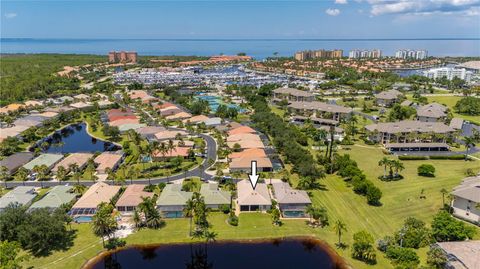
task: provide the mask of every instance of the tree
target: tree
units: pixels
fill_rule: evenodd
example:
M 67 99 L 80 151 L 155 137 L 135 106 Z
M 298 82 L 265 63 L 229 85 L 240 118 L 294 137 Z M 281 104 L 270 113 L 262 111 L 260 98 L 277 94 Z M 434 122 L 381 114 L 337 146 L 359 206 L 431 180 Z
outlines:
M 417 171 L 418 175 L 423 176 L 430 177 L 434 177 L 435 175 L 435 168 L 433 165 L 429 164 L 421 164 L 417 169 Z
M 367 185 L 366 195 L 367 201 L 367 202 L 372 205 L 380 205 L 380 200 L 382 196 L 382 193 L 380 189 L 371 183 Z
M 399 177 L 399 172 L 400 172 L 405 169 L 404 165 L 398 160 L 392 160 L 391 165 L 391 167 L 395 170 L 395 174 L 394 177 Z
M 0 166 L 0 177 L 1 181 L 3 181 L 5 185 L 5 188 L 7 188 L 7 184 L 6 182 L 9 176 L 8 169 L 6 166 Z
M 404 225 L 400 230 L 396 232 L 394 236 L 396 241 L 401 247 L 412 248 L 418 249 L 418 248 L 426 246 L 430 244 L 432 240 L 432 235 L 430 230 L 426 226 L 425 222 L 412 217 L 408 217 L 404 222 Z
M 428 252 L 427 253 L 427 264 L 433 267 L 433 268 L 440 269 L 445 268 L 446 263 L 448 262 L 448 258 L 445 254 L 440 248 L 431 246 Z
M 341 237 L 344 231 L 345 233 L 347 230 L 346 224 L 342 221 L 341 220 L 337 220 L 335 223 L 333 228 L 335 232 L 338 237 L 338 244 L 336 245 L 340 246 L 342 245 L 341 241 Z
M 445 195 L 449 193 L 448 192 L 445 188 L 442 188 L 440 191 L 442 195 L 442 209 L 445 205 Z
M 101 237 L 103 246 L 105 249 L 105 237 L 108 237 L 109 240 L 111 236 L 118 229 L 118 225 L 112 213 L 114 207 L 110 204 L 103 202 L 98 206 L 95 214 L 92 219 L 92 228 L 95 235 Z
M 417 268 L 417 267 L 420 262 L 419 258 L 415 251 L 413 249 L 409 248 L 404 248 L 397 246 L 390 246 L 392 247 L 388 247 L 386 253 L 386 257 L 391 260 L 394 265 L 398 268 Z
M 62 166 L 60 166 L 57 168 L 56 177 L 59 182 L 65 181 L 63 180 L 66 180 L 68 171 Z
M 272 218 L 272 223 L 275 225 L 279 225 L 277 226 L 281 225 L 280 214 L 280 210 L 277 208 L 273 208 L 271 212 Z
M 387 167 L 391 164 L 391 160 L 386 157 L 384 157 L 379 161 L 378 165 L 381 166 L 385 167 L 384 168 L 384 173 L 383 178 L 386 178 Z
M 73 193 L 77 193 L 75 194 L 80 195 L 84 193 L 86 189 L 86 186 L 84 185 L 79 184 L 75 184 L 72 189 Z
M 18 242 L 14 241 L 10 242 L 6 240 L 0 242 L 0 267 L 3 269 L 19 269 L 23 268 L 21 264 L 25 261 L 29 259 L 29 255 L 21 255 L 21 246 Z
M 306 213 L 310 216 L 310 222 L 312 218 L 315 222 L 315 223 L 319 223 L 322 227 L 326 226 L 329 224 L 328 220 L 328 216 L 327 211 L 325 207 L 320 207 L 318 208 L 311 205 L 309 205 L 306 210 Z
M 475 143 L 477 142 L 475 138 L 476 137 L 471 137 L 465 136 L 467 137 L 463 137 L 463 141 L 465 144 L 467 151 L 466 149 L 465 160 L 466 162 L 468 159 L 469 152 L 471 148 L 475 147 L 476 145 Z
M 454 107 L 455 112 L 462 114 L 471 115 L 475 116 L 480 115 L 480 98 L 471 96 L 469 97 L 465 97 L 459 100 Z
M 25 185 L 25 181 L 27 181 L 29 173 L 27 169 L 23 167 L 20 167 L 15 174 L 14 178 L 15 178 L 16 181 L 20 181 L 24 183 L 22 184 Z
M 143 224 L 145 226 L 149 228 L 157 229 L 161 227 L 163 225 L 163 221 L 160 214 L 156 209 L 156 205 L 155 200 L 153 197 L 142 197 L 142 201 L 139 205 L 138 208 L 141 213 L 143 213 L 145 220 Z
M 432 234 L 436 241 L 440 242 L 449 241 L 461 241 L 473 238 L 475 234 L 475 230 L 472 226 L 467 226 L 464 222 L 457 220 L 451 216 L 448 212 L 442 210 L 435 215 L 431 225 L 432 229 Z
M 361 231 L 354 234 L 353 237 L 354 242 L 352 246 L 352 257 L 370 264 L 376 264 L 376 255 L 375 250 L 373 246 L 374 240 L 372 235 L 365 231 Z

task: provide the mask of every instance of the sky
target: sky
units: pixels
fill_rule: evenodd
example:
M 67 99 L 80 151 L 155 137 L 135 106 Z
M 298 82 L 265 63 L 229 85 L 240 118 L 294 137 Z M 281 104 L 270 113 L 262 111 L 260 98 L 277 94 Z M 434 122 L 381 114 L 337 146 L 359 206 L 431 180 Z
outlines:
M 106 1 L 83 1 L 0 0 L 1 21 L 1 38 L 97 38 L 198 39 L 220 38 L 235 39 L 256 39 L 337 38 L 341 39 L 354 38 L 480 38 L 480 0 L 302 0 L 260 1 L 252 0 L 236 1 L 230 0 L 162 1 L 134 1 L 128 0 Z

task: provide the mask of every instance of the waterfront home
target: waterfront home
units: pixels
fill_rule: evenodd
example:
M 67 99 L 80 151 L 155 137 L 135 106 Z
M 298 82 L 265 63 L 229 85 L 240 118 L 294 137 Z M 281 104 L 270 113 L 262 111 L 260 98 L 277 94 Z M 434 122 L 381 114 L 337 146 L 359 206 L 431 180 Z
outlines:
M 436 103 L 431 103 L 417 108 L 417 112 L 416 114 L 417 120 L 424 122 L 431 122 L 444 121 L 447 115 L 447 112 L 448 108 L 440 104 Z
M 36 166 L 46 165 L 49 171 L 53 168 L 55 164 L 59 162 L 63 157 L 63 155 L 61 154 L 52 154 L 46 153 L 40 155 L 34 159 L 22 166 L 28 170 L 31 170 Z
M 451 193 L 453 199 L 451 205 L 453 209 L 453 215 L 457 217 L 471 222 L 480 226 L 480 208 L 477 207 L 480 205 L 480 176 L 465 178 L 459 186 L 455 187 Z
M 221 207 L 222 205 L 226 205 L 230 206 L 231 200 L 231 196 L 230 192 L 223 190 L 219 189 L 218 183 L 206 183 L 201 185 L 200 193 L 203 197 L 207 208 L 217 209 Z
M 43 208 L 46 208 L 53 211 L 54 210 L 61 207 L 62 205 L 70 203 L 76 199 L 76 194 L 72 192 L 73 186 L 56 186 L 49 190 L 48 192 L 43 198 L 36 202 L 31 205 L 29 209 L 31 210 Z
M 272 204 L 268 189 L 266 183 L 257 183 L 256 187 L 254 190 L 249 180 L 243 180 L 237 183 L 237 195 L 238 197 L 236 203 L 239 208 L 239 210 L 243 212 L 247 211 L 266 211 L 271 209 Z
M 445 143 L 447 137 L 453 135 L 455 130 L 441 122 L 426 122 L 407 120 L 396 122 L 377 123 L 365 126 L 367 132 L 367 136 L 370 141 L 379 142 L 383 144 L 392 143 L 432 142 L 438 142 Z
M 32 127 L 38 127 L 42 125 L 45 120 L 47 120 L 47 118 L 42 116 L 36 115 L 28 115 L 23 117 L 22 117 L 15 120 L 13 123 L 14 126 L 25 126 L 29 128 Z
M 111 122 L 115 121 L 119 119 L 137 119 L 137 117 L 133 112 L 131 109 L 112 109 L 108 111 L 107 110 L 106 115 L 107 117 L 109 122 Z
M 28 126 L 12 126 L 14 127 L 2 128 L 0 130 L 0 142 L 9 137 L 19 137 L 21 133 L 29 128 Z
M 136 130 L 138 129 L 146 126 L 146 124 L 138 123 L 128 123 L 126 124 L 122 124 L 118 126 L 119 132 L 123 133 L 128 131 L 131 130 Z
M 3 167 L 2 166 L 7 168 L 7 174 L 9 175 L 13 175 L 19 168 L 27 163 L 33 159 L 34 157 L 33 153 L 29 152 L 18 152 L 20 153 L 15 153 L 11 155 L 6 157 L 2 160 L 0 162 L 0 167 Z
M 400 100 L 403 96 L 403 95 L 400 91 L 391 89 L 393 90 L 383 91 L 374 95 L 375 98 L 375 102 L 377 106 L 387 107 L 391 107 L 394 104 L 400 101 Z
M 116 204 L 116 208 L 120 213 L 125 215 L 133 213 L 137 207 L 143 200 L 142 198 L 153 197 L 155 193 L 143 191 L 146 185 L 137 184 L 133 184 L 128 186 L 118 200 Z
M 0 198 L 0 212 L 1 212 L 9 205 L 13 203 L 17 203 L 23 206 L 29 206 L 33 200 L 37 195 L 34 188 L 33 187 L 25 186 L 20 186 L 15 188 L 1 197 Z
M 103 182 L 97 182 L 88 189 L 82 196 L 73 206 L 70 212 L 70 215 L 75 216 L 92 216 L 96 213 L 97 207 L 101 202 L 109 203 L 111 199 L 115 197 L 121 188 L 120 186 L 112 186 L 107 184 Z
M 70 167 L 68 167 L 72 164 L 77 164 L 80 171 L 85 167 L 89 159 L 93 158 L 93 154 L 89 153 L 71 153 L 53 167 L 52 172 L 56 173 L 61 165 L 63 167 L 68 171 L 69 171 Z
M 155 138 L 155 134 L 166 130 L 165 127 L 157 126 L 145 126 L 135 130 L 139 135 L 148 140 L 156 139 Z
M 125 118 L 117 119 L 113 121 L 110 121 L 109 124 L 111 126 L 115 126 L 120 127 L 121 125 L 130 124 L 140 124 L 140 123 L 139 119 L 135 116 L 135 118 Z
M 155 134 L 155 138 L 159 141 L 163 141 L 172 139 L 172 140 L 177 138 L 178 136 L 183 137 L 187 136 L 188 134 L 187 132 L 180 130 L 165 130 Z
M 305 211 L 307 206 L 311 204 L 311 201 L 306 191 L 293 189 L 287 182 L 283 182 L 277 179 L 276 182 L 272 183 L 273 189 L 273 194 L 274 198 L 277 202 L 280 209 L 284 217 L 305 217 L 306 215 Z
M 106 173 L 106 169 L 109 168 L 112 170 L 116 170 L 117 168 L 120 164 L 123 159 L 124 155 L 125 154 L 121 151 L 118 151 L 114 152 L 103 152 L 94 159 L 94 161 L 97 165 L 96 170 L 98 174 L 104 174 Z
M 464 122 L 465 121 L 461 118 L 452 118 L 450 122 L 450 124 L 449 126 L 453 129 L 457 131 L 462 130 Z
M 332 104 L 316 101 L 311 102 L 293 102 L 287 106 L 290 112 L 301 115 L 308 116 L 316 115 L 316 118 L 331 119 L 336 121 L 340 121 L 343 118 L 347 117 L 353 110 L 349 108 L 338 105 Z
M 191 192 L 186 192 L 181 190 L 182 186 L 181 184 L 167 184 L 165 188 L 162 191 L 160 195 L 157 200 L 157 209 L 161 212 L 164 217 L 169 218 L 174 218 L 183 217 L 183 210 L 185 207 L 187 201 L 192 197 L 193 193 Z
M 480 268 L 480 240 L 470 240 L 466 241 L 442 242 L 434 243 L 434 247 L 441 249 L 446 256 L 447 257 L 447 261 L 443 268 L 450 269 L 475 269 Z
M 291 101 L 310 102 L 314 100 L 314 98 L 315 98 L 313 94 L 307 91 L 300 90 L 293 88 L 278 88 L 274 90 L 273 91 L 273 99 L 276 103 L 277 102 L 284 100 Z

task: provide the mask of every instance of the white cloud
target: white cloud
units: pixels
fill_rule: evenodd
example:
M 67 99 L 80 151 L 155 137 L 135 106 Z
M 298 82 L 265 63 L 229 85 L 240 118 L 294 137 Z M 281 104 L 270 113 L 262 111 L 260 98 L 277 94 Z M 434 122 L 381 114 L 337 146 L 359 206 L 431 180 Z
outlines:
M 346 4 L 349 2 L 346 0 L 335 0 L 335 4 Z
M 475 16 L 478 12 L 478 7 L 480 7 L 480 0 L 366 0 L 371 6 L 370 14 L 375 16 L 387 14 L 417 14 L 421 15 L 438 14 L 463 14 L 469 16 Z
M 17 17 L 17 13 L 5 13 L 4 17 L 8 19 L 12 19 L 16 17 Z
M 329 9 L 331 8 L 328 9 L 324 12 L 327 12 L 325 13 L 331 16 L 336 16 L 340 14 L 340 10 L 338 9 Z

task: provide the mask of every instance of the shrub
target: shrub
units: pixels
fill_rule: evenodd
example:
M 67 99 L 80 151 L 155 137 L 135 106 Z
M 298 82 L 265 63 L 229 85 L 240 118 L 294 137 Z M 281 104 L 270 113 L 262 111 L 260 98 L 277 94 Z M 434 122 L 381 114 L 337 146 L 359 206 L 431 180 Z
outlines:
M 427 160 L 428 158 L 427 156 L 423 156 L 407 155 L 401 155 L 397 157 L 399 158 L 397 159 L 402 160 Z
M 220 211 L 221 211 L 225 214 L 231 213 L 230 212 L 230 206 L 226 204 L 222 205 L 219 207 Z
M 381 190 L 370 182 L 369 183 L 371 184 L 367 184 L 367 188 L 366 197 L 369 204 L 374 205 L 380 205 L 380 200 L 382 196 L 382 194 Z
M 467 239 L 471 239 L 475 234 L 475 230 L 472 226 L 467 226 L 464 222 L 457 220 L 451 216 L 447 211 L 441 211 L 435 215 L 431 225 L 432 227 L 432 234 L 435 239 L 440 242 L 447 241 L 462 241 Z
M 465 159 L 465 155 L 457 154 L 455 155 L 449 155 L 445 156 L 439 155 L 440 156 L 435 155 L 429 156 L 430 159 L 435 160 L 463 160 Z
M 238 226 L 239 219 L 238 218 L 235 214 L 234 215 L 232 210 L 231 213 L 228 219 L 228 223 L 232 226 Z
M 429 164 L 421 164 L 417 169 L 417 171 L 418 175 L 423 176 L 430 177 L 434 177 L 435 175 L 435 168 L 433 165 Z
M 374 240 L 372 235 L 365 231 L 354 233 L 353 237 L 354 241 L 352 248 L 352 257 L 359 260 L 363 261 L 369 264 L 376 264 L 376 255 L 375 250 L 373 246 Z
M 409 248 L 404 248 L 397 246 L 390 246 L 392 247 L 388 247 L 386 253 L 386 257 L 391 260 L 394 265 L 398 268 L 415 268 L 419 265 L 420 261 L 418 256 L 414 250 Z

